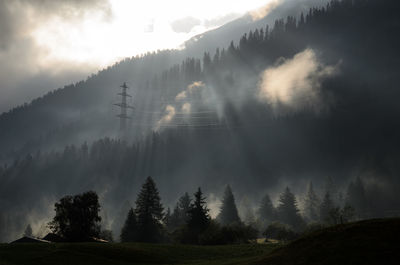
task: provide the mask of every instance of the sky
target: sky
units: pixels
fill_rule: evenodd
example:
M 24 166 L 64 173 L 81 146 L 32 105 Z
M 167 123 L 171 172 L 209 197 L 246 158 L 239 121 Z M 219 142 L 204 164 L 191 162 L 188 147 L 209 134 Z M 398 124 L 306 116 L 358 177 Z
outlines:
M 181 44 L 186 40 L 205 31 L 218 27 L 252 10 L 258 10 L 273 0 L 220 1 L 206 0 L 201 1 L 187 0 L 148 0 L 144 1 L 132 0 L 0 0 L 0 112 L 6 111 L 12 107 L 22 104 L 53 89 L 81 80 L 92 73 L 124 58 L 160 49 L 182 48 Z

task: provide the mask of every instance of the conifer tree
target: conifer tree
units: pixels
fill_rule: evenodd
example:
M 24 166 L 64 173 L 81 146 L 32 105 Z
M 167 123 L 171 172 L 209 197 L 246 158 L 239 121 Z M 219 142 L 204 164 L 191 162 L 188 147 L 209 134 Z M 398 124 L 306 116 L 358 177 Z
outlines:
M 137 223 L 136 216 L 133 209 L 131 208 L 128 213 L 125 223 L 121 231 L 121 233 L 120 238 L 121 242 L 132 242 L 136 241 Z
M 210 217 L 208 213 L 209 209 L 207 209 L 206 202 L 200 187 L 199 187 L 197 192 L 194 195 L 194 201 L 191 205 L 189 212 L 189 218 L 187 223 L 189 230 L 190 230 L 195 233 L 199 233 L 205 230 L 209 224 L 210 222 Z
M 276 218 L 276 210 L 272 203 L 272 202 L 268 194 L 266 194 L 261 201 L 260 207 L 258 211 L 258 214 L 262 222 L 271 222 L 275 220 Z
M 179 210 L 179 225 L 182 225 L 186 223 L 189 217 L 189 211 L 191 207 L 191 199 L 188 193 L 186 191 L 185 194 L 180 197 L 178 201 L 177 206 Z
M 292 193 L 288 187 L 286 187 L 285 191 L 280 195 L 279 204 L 277 208 L 277 212 L 279 221 L 280 221 L 291 226 L 295 230 L 300 228 L 300 227 L 303 223 L 302 219 L 299 213 L 299 210 L 297 206 L 297 201 L 294 194 Z
M 247 197 L 248 196 L 244 196 L 241 201 L 239 206 L 239 210 L 240 214 L 239 216 L 243 222 L 247 225 L 249 225 L 255 227 L 257 222 L 256 223 L 256 218 L 255 218 L 253 209 L 249 200 Z
M 241 222 L 236 205 L 234 196 L 232 192 L 231 187 L 228 185 L 225 190 L 221 208 L 218 216 L 217 219 L 222 225 L 226 225 L 237 224 Z
M 320 206 L 320 219 L 322 222 L 331 223 L 332 223 L 331 214 L 335 207 L 334 203 L 330 196 L 330 192 L 326 192 L 323 200 Z
M 361 218 L 366 217 L 367 207 L 365 191 L 364 186 L 360 177 L 357 177 L 355 181 L 350 183 L 348 187 L 347 192 L 346 204 L 353 206 L 355 209 L 355 213 L 358 218 Z
M 136 210 L 135 208 L 137 219 L 137 241 L 142 242 L 160 242 L 162 238 L 162 221 L 164 216 L 163 213 L 163 208 L 159 194 L 155 183 L 153 179 L 149 176 L 144 183 L 138 196 L 136 202 Z
M 319 199 L 315 192 L 314 191 L 313 186 L 311 181 L 308 186 L 308 189 L 304 199 L 304 213 L 307 219 L 314 222 L 319 220 Z
M 339 192 L 337 187 L 335 183 L 333 178 L 329 176 L 326 178 L 325 185 L 325 193 L 329 193 L 330 197 L 330 198 L 334 204 L 337 204 L 339 200 L 338 201 Z
M 353 220 L 355 216 L 355 210 L 352 206 L 347 203 L 346 203 L 341 211 L 341 222 L 345 223 L 349 222 Z
M 33 232 L 30 224 L 28 224 L 24 232 L 24 236 L 28 237 L 32 237 L 33 236 Z
M 169 222 L 167 227 L 169 231 L 172 231 L 184 224 L 187 224 L 181 222 L 181 214 L 177 203 L 169 219 Z

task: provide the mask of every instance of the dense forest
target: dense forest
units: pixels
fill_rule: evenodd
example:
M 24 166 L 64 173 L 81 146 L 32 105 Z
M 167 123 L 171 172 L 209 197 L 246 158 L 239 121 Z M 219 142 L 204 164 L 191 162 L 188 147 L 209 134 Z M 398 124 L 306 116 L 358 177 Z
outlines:
M 321 198 L 325 196 L 322 186 L 328 176 L 332 177 L 345 198 L 352 184 L 363 199 L 354 208 L 360 212 L 360 218 L 398 214 L 399 202 L 396 192 L 399 187 L 399 123 L 398 56 L 400 21 L 397 13 L 399 6 L 398 1 L 358 0 L 333 0 L 326 7 L 312 9 L 298 17 L 290 16 L 246 33 L 237 43 L 233 42 L 227 47 L 217 48 L 214 53 L 205 52 L 201 58 L 192 57 L 184 58 L 184 54 L 177 51 L 163 51 L 127 59 L 90 77 L 85 81 L 57 90 L 0 116 L 0 126 L 8 129 L 0 131 L 1 160 L 6 162 L 0 167 L 0 240 L 5 241 L 23 230 L 28 222 L 38 229 L 50 213 L 53 202 L 64 195 L 90 190 L 98 191 L 109 227 L 119 230 L 144 178 L 150 174 L 155 178 L 166 204 L 172 206 L 178 195 L 200 186 L 211 194 L 222 194 L 220 188 L 229 183 L 239 198 L 248 197 L 254 209 L 267 191 L 274 201 L 284 187 L 293 185 L 295 193 L 304 194 L 309 180 L 315 183 Z M 134 109 L 127 134 L 119 141 L 117 111 L 112 104 L 119 100 L 116 87 L 126 80 L 132 89 Z M 287 94 L 281 94 L 273 90 L 275 84 L 267 82 L 270 75 L 278 76 L 287 83 Z M 290 77 L 300 73 L 296 80 Z

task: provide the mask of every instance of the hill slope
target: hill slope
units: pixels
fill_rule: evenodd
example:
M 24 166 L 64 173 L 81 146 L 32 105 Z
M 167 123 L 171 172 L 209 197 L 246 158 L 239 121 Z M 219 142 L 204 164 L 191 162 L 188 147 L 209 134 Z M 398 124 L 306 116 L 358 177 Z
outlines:
M 203 61 L 190 58 L 166 71 L 161 71 L 174 55 L 167 52 L 125 61 L 77 85 L 52 93 L 30 105 L 0 117 L 0 135 L 0 152 L 5 150 L 4 144 L 13 147 L 44 131 L 43 124 L 49 129 L 70 120 L 71 124 L 31 145 L 34 153 L 18 160 L 6 167 L 0 168 L 0 241 L 8 241 L 21 233 L 34 214 L 37 223 L 47 221 L 53 213 L 51 205 L 63 195 L 94 189 L 101 195 L 101 204 L 114 224 L 124 201 L 133 201 L 145 175 L 152 175 L 160 187 L 163 202 L 166 206 L 174 204 L 178 194 L 189 192 L 200 186 L 210 193 L 219 194 L 222 186 L 230 183 L 239 197 L 246 195 L 256 202 L 263 191 L 280 189 L 282 176 L 294 185 L 305 180 L 319 181 L 327 176 L 333 176 L 336 182 L 344 185 L 354 175 L 364 175 L 367 184 L 363 198 L 373 198 L 361 204 L 367 218 L 387 216 L 386 211 L 398 210 L 398 195 L 400 164 L 399 147 L 400 121 L 399 88 L 399 39 L 400 20 L 398 14 L 399 2 L 395 0 L 333 1 L 327 8 L 311 10 L 299 23 L 293 18 L 278 21 L 272 30 L 261 34 L 261 29 L 243 37 L 239 44 L 220 51 L 218 56 L 205 55 Z M 300 106 L 294 111 L 282 114 L 274 109 L 274 105 L 257 98 L 260 75 L 283 56 L 288 63 L 303 58 L 310 59 L 309 49 L 315 50 L 316 61 L 310 60 L 322 76 L 330 69 L 323 65 L 340 65 L 339 74 L 318 84 L 317 98 L 328 108 L 325 112 L 314 112 L 313 105 Z M 177 113 L 168 128 L 127 146 L 117 141 L 100 140 L 90 146 L 80 145 L 78 139 L 89 140 L 107 133 L 107 129 L 118 127 L 114 114 L 106 110 L 108 95 L 115 95 L 117 91 L 112 88 L 126 78 L 139 77 L 135 82 L 137 86 L 137 114 L 133 119 L 132 130 L 141 135 L 141 128 L 153 128 L 168 103 Z M 185 88 L 194 81 L 202 81 L 207 88 L 205 100 L 198 94 L 187 96 L 187 106 L 192 106 L 193 114 L 186 116 L 181 112 L 182 102 L 175 101 L 177 96 L 192 93 Z M 52 143 L 63 147 L 65 142 L 74 144 L 57 153 L 46 152 L 44 145 Z M 156 67 L 162 74 L 146 73 L 145 69 Z M 15 190 L 24 195 L 16 197 Z M 115 226 L 114 233 L 119 234 L 119 229 Z M 283 77 L 291 77 L 290 72 Z
M 273 245 L 256 245 L 252 244 L 227 246 L 199 246 L 177 245 L 127 244 L 98 244 L 94 243 L 60 244 L 0 244 L 0 265 L 35 264 L 163 264 L 236 264 L 268 265 L 289 264 L 293 265 L 334 264 L 362 264 L 366 265 L 385 264 L 398 264 L 400 257 L 398 239 L 400 235 L 400 219 L 381 219 L 379 220 L 371 220 L 336 226 L 312 233 L 278 249 Z
M 316 264 L 320 265 L 349 264 L 399 264 L 400 258 L 400 247 L 399 243 L 400 233 L 400 219 L 378 219 L 376 220 L 369 220 L 343 225 L 336 226 L 315 232 L 291 243 L 258 260 L 255 264 L 284 265 L 311 265 Z
M 65 264 L 95 264 L 99 265 L 104 264 L 114 264 L 118 265 L 127 264 L 191 264 L 195 265 L 208 264 L 246 264 L 260 255 L 270 252 L 275 246 L 257 245 L 213 246 L 196 246 L 174 245 L 128 244 L 111 244 L 82 243 L 78 244 L 28 244 L 0 245 L 0 265 L 35 264 L 56 264 L 60 265 Z

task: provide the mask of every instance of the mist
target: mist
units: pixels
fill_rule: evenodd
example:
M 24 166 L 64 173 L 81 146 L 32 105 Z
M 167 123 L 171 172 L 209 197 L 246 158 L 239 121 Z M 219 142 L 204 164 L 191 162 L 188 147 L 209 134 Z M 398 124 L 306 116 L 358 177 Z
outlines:
M 60 88 L 0 116 L 0 211 L 0 241 L 10 241 L 20 235 L 30 222 L 35 233 L 42 235 L 46 230 L 46 224 L 54 214 L 53 204 L 63 196 L 94 190 L 99 194 L 104 226 L 112 229 L 116 239 L 128 209 L 133 206 L 140 187 L 146 177 L 151 175 L 159 188 L 163 206 L 173 208 L 179 196 L 187 191 L 191 196 L 199 186 L 204 191 L 213 217 L 218 215 L 224 187 L 229 184 L 234 192 L 242 219 L 255 215 L 263 196 L 268 193 L 276 207 L 281 192 L 288 186 L 295 195 L 301 208 L 308 183 L 312 181 L 320 198 L 326 193 L 327 176 L 331 177 L 337 188 L 346 197 L 350 184 L 359 179 L 365 192 L 366 206 L 359 219 L 398 215 L 399 200 L 397 192 L 399 186 L 398 121 L 399 107 L 397 100 L 398 68 L 396 59 L 399 41 L 397 35 L 382 31 L 387 20 L 379 20 L 367 31 L 372 37 L 365 41 L 364 24 L 381 5 L 361 8 L 346 7 L 350 15 L 343 17 L 341 6 L 302 14 L 304 22 L 299 16 L 261 25 L 241 34 L 237 39 L 224 39 L 227 45 L 219 46 L 212 42 L 204 50 L 202 41 L 215 36 L 213 31 L 198 40 L 200 54 L 188 48 L 183 50 L 167 50 L 130 57 L 113 64 L 82 80 L 81 76 L 93 71 L 90 66 L 49 64 L 35 72 L 26 75 L 30 78 L 14 77 L 4 67 L 4 85 L 13 91 L 4 90 L 4 105 L 14 106 L 12 92 L 19 98 L 27 95 L 17 86 L 32 86 L 32 96 L 54 86 Z M 31 41 L 24 43 L 18 32 L 13 44 L 2 43 L 2 58 L 15 68 L 27 59 L 27 66 L 43 55 Z M 128 130 L 120 131 L 117 116 L 121 109 L 113 104 L 121 102 L 119 86 L 126 81 L 132 98 L 127 101 L 134 109 L 128 111 Z M 85 17 L 84 2 L 70 1 L 54 12 L 60 16 Z M 113 18 L 104 0 L 89 6 L 105 20 Z M 13 66 L 13 47 L 20 43 L 28 53 Z M 290 6 L 287 0 L 269 12 L 273 17 L 284 13 L 282 8 Z M 40 19 L 47 20 L 43 7 L 36 7 Z M 22 0 L 17 5 L 30 5 Z M 184 32 L 192 29 L 175 28 Z M 383 16 L 397 17 L 385 12 Z M 261 24 L 263 18 L 252 22 Z M 45 8 L 57 8 L 50 4 Z M 298 8 L 291 14 L 298 14 Z M 198 22 L 193 20 L 192 27 Z

